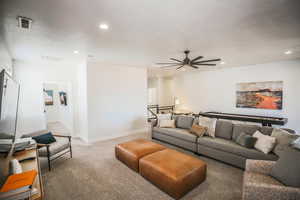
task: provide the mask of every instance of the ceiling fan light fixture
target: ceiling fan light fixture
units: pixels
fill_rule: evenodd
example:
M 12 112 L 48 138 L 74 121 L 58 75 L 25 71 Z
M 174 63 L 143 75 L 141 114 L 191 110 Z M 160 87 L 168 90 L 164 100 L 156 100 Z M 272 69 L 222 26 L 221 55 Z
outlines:
M 174 62 L 162 63 L 156 63 L 160 65 L 165 65 L 160 68 L 176 67 L 174 66 L 178 67 L 175 69 L 180 70 L 187 70 L 184 68 L 189 67 L 196 69 L 199 69 L 199 66 L 215 66 L 218 64 L 214 64 L 210 62 L 217 62 L 222 60 L 220 58 L 216 59 L 202 60 L 203 58 L 203 56 L 199 56 L 192 59 L 190 59 L 188 55 L 189 55 L 190 51 L 189 50 L 185 50 L 184 52 L 185 54 L 185 58 L 182 60 L 177 59 L 173 58 L 169 58 Z

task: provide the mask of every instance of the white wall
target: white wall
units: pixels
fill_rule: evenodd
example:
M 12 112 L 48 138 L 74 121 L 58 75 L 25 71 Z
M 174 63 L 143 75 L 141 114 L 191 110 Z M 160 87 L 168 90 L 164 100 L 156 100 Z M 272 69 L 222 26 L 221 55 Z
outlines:
M 147 102 L 147 70 L 143 68 L 138 68 L 122 66 L 115 66 L 99 63 L 88 63 L 87 72 L 88 110 L 88 129 L 89 133 L 88 138 L 89 142 L 122 136 L 146 129 L 146 120 L 147 112 L 146 114 Z
M 12 59 L 11 56 L 8 51 L 5 45 L 4 46 L 4 42 L 0 39 L 0 71 L 1 73 L 2 69 L 5 69 L 10 73 L 14 72 L 13 71 Z
M 20 83 L 20 97 L 18 119 L 18 126 L 17 131 L 19 135 L 36 131 L 41 130 L 46 128 L 46 120 L 44 112 L 43 88 L 43 84 L 47 82 L 66 82 L 71 84 L 73 88 L 76 88 L 77 82 L 78 66 L 75 64 L 59 63 L 55 62 L 51 63 L 38 62 L 14 61 L 15 76 L 16 80 Z M 78 97 L 78 93 L 75 89 L 71 94 L 68 95 L 69 101 L 76 105 Z M 70 131 L 74 131 L 70 134 L 76 135 L 77 129 L 74 125 Z M 79 118 L 75 115 L 79 112 L 73 113 L 73 118 L 75 119 Z
M 155 88 L 157 98 L 154 100 L 153 101 L 152 105 L 155 104 L 157 104 L 161 106 L 169 106 L 174 104 L 174 93 L 175 89 L 174 88 L 174 84 L 173 77 L 160 77 L 156 78 L 152 77 L 153 78 L 148 78 L 148 88 Z
M 45 106 L 45 111 L 46 111 L 45 115 L 47 123 L 59 122 L 63 124 L 69 131 L 73 132 L 74 125 L 73 124 L 74 119 L 73 110 L 73 105 L 71 100 L 70 102 L 69 96 L 72 95 L 72 91 L 71 84 L 65 83 L 44 83 L 42 87 L 46 90 L 52 90 L 53 92 L 53 98 L 54 104 L 52 105 Z M 62 105 L 60 101 L 59 91 L 60 92 L 65 92 L 67 95 L 67 105 Z
M 291 61 L 284 61 L 280 62 L 241 67 L 236 68 L 222 69 L 214 71 L 200 71 L 176 76 L 174 82 L 176 88 L 175 93 L 179 97 L 181 104 L 181 108 L 193 111 L 193 112 L 206 111 L 213 111 L 234 113 L 262 115 L 270 116 L 287 117 L 289 121 L 286 127 L 292 128 L 300 132 L 300 60 L 295 60 Z M 283 96 L 283 110 L 248 109 L 235 107 L 236 103 L 236 84 L 242 82 L 259 82 L 262 81 L 284 81 Z
M 75 86 L 77 89 L 78 94 L 77 97 L 77 106 L 74 106 L 75 110 L 74 110 L 76 118 L 75 119 L 75 128 L 77 129 L 77 133 L 80 138 L 81 138 L 86 142 L 88 142 L 88 135 L 89 131 L 88 122 L 88 110 L 87 89 L 87 62 L 81 62 L 78 66 L 78 71 L 77 80 L 78 78 L 77 85 Z

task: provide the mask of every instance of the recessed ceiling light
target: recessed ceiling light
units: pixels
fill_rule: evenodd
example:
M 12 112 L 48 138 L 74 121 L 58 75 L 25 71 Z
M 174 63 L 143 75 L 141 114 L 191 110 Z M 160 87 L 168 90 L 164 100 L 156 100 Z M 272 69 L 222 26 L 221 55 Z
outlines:
M 220 64 L 222 65 L 226 64 L 223 60 Z
M 103 30 L 107 30 L 109 27 L 107 24 L 103 23 L 99 25 L 99 28 Z
M 80 52 L 76 50 L 72 53 L 77 54 Z
M 287 56 L 288 55 L 294 53 L 290 50 L 288 50 L 284 52 Z

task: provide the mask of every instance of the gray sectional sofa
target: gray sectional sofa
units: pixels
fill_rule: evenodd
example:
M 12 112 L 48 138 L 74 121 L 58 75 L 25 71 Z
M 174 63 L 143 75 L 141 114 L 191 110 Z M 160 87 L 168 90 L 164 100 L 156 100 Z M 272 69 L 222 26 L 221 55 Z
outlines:
M 162 128 L 156 127 L 154 122 L 152 129 L 152 139 L 158 140 L 175 145 L 198 154 L 207 156 L 244 169 L 247 159 L 263 160 L 267 160 L 276 161 L 279 157 L 273 153 L 265 154 L 255 149 L 249 149 L 239 145 L 234 142 L 234 139 L 239 136 L 242 132 L 252 135 L 258 130 L 262 133 L 266 135 L 271 135 L 273 128 L 271 127 L 264 127 L 256 125 L 244 124 L 234 124 L 230 121 L 221 120 L 217 120 L 215 131 L 215 138 L 210 137 L 206 136 L 202 137 L 198 137 L 194 135 L 189 132 L 189 128 Z M 290 132 L 294 134 L 294 131 L 286 129 Z

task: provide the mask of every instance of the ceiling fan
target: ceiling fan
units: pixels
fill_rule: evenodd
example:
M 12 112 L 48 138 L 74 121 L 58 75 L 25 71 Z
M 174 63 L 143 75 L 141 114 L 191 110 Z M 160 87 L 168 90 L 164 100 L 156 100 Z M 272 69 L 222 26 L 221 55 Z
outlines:
M 199 56 L 193 59 L 190 59 L 188 56 L 188 55 L 190 52 L 191 51 L 187 50 L 185 52 L 184 50 L 185 56 L 186 56 L 184 60 L 181 61 L 181 60 L 173 58 L 171 58 L 169 59 L 176 62 L 166 63 L 155 63 L 159 65 L 165 65 L 160 68 L 173 67 L 178 66 L 180 66 L 176 68 L 177 70 L 185 66 L 188 66 L 197 69 L 200 67 L 198 66 L 215 66 L 217 65 L 209 62 L 214 62 L 221 61 L 221 59 L 202 60 L 199 60 L 203 58 L 203 56 Z

